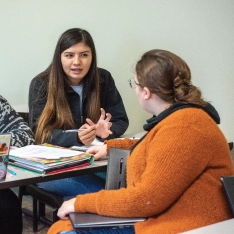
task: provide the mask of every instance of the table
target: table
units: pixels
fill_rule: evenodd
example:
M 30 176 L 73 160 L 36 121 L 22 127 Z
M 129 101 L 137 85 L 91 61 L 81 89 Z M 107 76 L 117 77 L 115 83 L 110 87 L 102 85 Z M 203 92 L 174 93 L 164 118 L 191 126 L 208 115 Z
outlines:
M 181 233 L 182 234 L 233 234 L 234 230 L 234 218 L 224 221 L 220 222 L 210 225 L 199 228 L 192 230 Z
M 107 169 L 107 160 L 101 160 L 99 161 L 95 161 L 93 166 L 82 168 L 72 171 L 68 171 L 61 173 L 53 175 L 47 175 L 31 172 L 26 170 L 16 169 L 14 167 L 10 166 L 8 167 L 11 169 L 15 172 L 16 172 L 16 176 L 8 174 L 5 179 L 0 180 L 0 189 L 4 189 L 9 188 L 16 187 L 24 185 L 32 184 L 54 180 L 71 177 L 88 174 L 104 171 Z

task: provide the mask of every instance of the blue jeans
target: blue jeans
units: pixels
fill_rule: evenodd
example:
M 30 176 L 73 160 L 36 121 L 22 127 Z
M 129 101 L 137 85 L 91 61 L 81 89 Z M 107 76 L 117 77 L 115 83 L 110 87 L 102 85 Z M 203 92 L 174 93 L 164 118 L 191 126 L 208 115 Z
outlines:
M 95 192 L 105 188 L 105 182 L 98 177 L 93 174 L 89 174 L 91 175 L 86 175 L 68 178 L 51 181 L 39 183 L 37 184 L 39 188 L 41 188 L 44 190 L 60 196 L 67 200 L 66 196 L 67 197 L 72 198 L 70 197 L 75 197 L 76 195 Z
M 134 231 L 134 227 L 127 227 L 123 228 L 106 228 L 94 229 L 88 230 L 72 231 L 65 231 L 58 233 L 61 234 L 132 234 L 136 233 Z

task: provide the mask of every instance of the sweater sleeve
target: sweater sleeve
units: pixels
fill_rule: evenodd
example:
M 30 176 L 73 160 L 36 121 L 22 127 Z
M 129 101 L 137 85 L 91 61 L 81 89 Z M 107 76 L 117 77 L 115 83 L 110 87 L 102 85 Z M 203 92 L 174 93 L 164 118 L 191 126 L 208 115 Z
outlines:
M 33 134 L 31 130 L 27 124 L 23 119 L 11 106 L 6 99 L 1 96 L 0 97 L 0 132 L 4 133 L 5 132 L 10 132 L 12 137 L 11 141 L 11 145 L 14 146 L 20 147 L 28 145 L 34 144 L 34 138 Z
M 103 143 L 107 144 L 107 156 L 109 153 L 109 149 L 112 148 L 130 149 L 132 148 L 134 144 L 139 140 L 135 139 L 132 139 L 126 138 L 124 139 L 119 139 L 107 140 Z

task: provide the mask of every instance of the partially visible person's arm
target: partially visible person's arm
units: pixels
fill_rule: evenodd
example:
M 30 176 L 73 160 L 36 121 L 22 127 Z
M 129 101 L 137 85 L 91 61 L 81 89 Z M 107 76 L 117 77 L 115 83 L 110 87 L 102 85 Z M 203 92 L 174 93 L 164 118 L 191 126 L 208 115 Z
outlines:
M 11 145 L 14 146 L 20 147 L 28 145 L 34 144 L 34 138 L 33 134 L 31 130 L 27 124 L 23 119 L 11 106 L 6 99 L 1 96 L 0 97 L 0 132 L 2 133 L 6 132 L 10 132 L 12 136 Z
M 107 156 L 109 153 L 109 149 L 111 148 L 115 148 L 130 149 L 136 144 L 138 140 L 136 139 L 132 139 L 126 138 L 124 139 L 120 139 L 106 140 L 104 143 L 106 144 L 99 146 L 93 146 L 89 148 L 86 152 L 94 155 L 94 159 L 97 160 L 102 157 Z

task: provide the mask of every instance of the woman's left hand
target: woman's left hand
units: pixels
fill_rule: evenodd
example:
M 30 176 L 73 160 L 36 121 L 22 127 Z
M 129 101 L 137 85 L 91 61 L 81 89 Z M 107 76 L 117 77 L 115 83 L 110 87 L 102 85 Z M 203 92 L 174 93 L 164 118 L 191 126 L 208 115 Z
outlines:
M 103 139 L 107 137 L 111 134 L 112 134 L 112 131 L 110 131 L 110 126 L 111 128 L 112 124 L 113 123 L 109 122 L 111 118 L 112 117 L 110 113 L 105 113 L 105 111 L 102 107 L 101 110 L 101 115 L 96 125 L 96 135 L 101 138 L 103 138 Z M 87 122 L 90 126 L 94 125 L 94 123 L 88 117 L 86 120 Z
M 57 215 L 59 218 L 64 220 L 69 218 L 68 215 L 69 213 L 74 212 L 74 205 L 76 198 L 71 198 L 73 199 L 68 200 L 64 202 L 63 202 L 62 206 L 58 209 L 58 211 Z
M 107 156 L 107 145 L 105 144 L 101 145 L 93 146 L 89 147 L 89 148 L 86 152 L 94 155 L 94 160 L 97 160 L 105 156 Z

